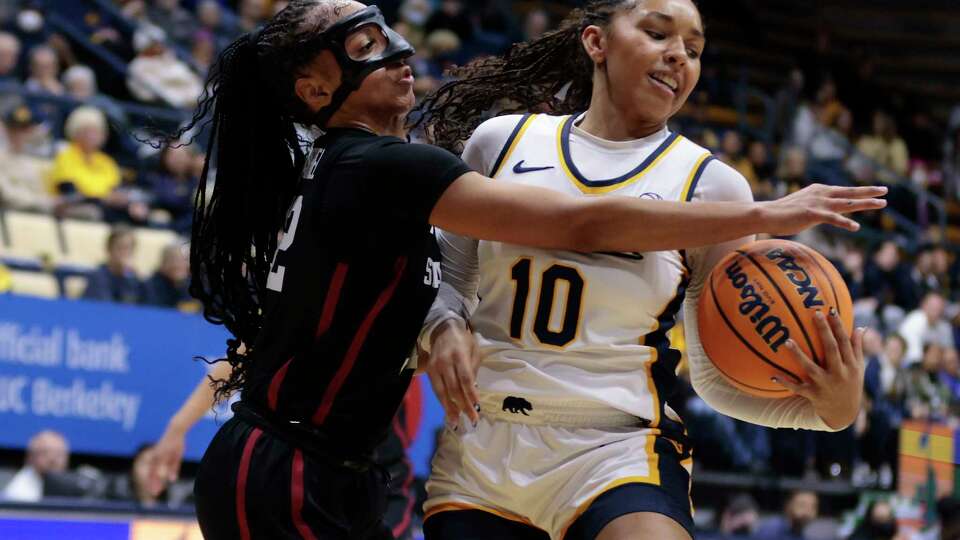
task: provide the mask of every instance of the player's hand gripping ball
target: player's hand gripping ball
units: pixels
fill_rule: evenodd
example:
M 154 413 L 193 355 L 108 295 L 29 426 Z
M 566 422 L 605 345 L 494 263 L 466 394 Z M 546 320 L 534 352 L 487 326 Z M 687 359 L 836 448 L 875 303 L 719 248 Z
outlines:
M 722 259 L 712 271 L 699 300 L 698 313 L 699 336 L 707 355 L 720 372 L 734 385 L 746 393 L 763 397 L 788 397 L 794 393 L 770 379 L 774 377 L 798 383 L 807 380 L 806 373 L 785 344 L 791 338 L 810 359 L 823 366 L 824 351 L 814 319 L 815 311 L 822 311 L 825 316 L 832 307 L 836 310 L 846 334 L 851 335 L 853 323 L 852 302 L 848 289 L 836 268 L 817 252 L 801 244 L 785 240 L 765 240 L 746 244 Z

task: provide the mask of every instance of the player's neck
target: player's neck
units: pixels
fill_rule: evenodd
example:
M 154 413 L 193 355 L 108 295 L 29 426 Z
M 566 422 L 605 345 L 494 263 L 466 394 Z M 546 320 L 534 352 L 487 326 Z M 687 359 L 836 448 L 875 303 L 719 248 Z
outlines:
M 612 141 L 623 141 L 639 139 L 655 134 L 664 128 L 665 122 L 651 122 L 636 118 L 618 109 L 604 94 L 606 89 L 600 88 L 594 88 L 590 106 L 578 126 L 585 131 L 597 137 Z
M 402 138 L 406 137 L 405 121 L 405 116 L 402 115 L 385 118 L 376 117 L 372 115 L 341 115 L 338 111 L 330 120 L 327 125 L 332 128 L 351 128 L 365 130 L 380 136 L 388 135 Z

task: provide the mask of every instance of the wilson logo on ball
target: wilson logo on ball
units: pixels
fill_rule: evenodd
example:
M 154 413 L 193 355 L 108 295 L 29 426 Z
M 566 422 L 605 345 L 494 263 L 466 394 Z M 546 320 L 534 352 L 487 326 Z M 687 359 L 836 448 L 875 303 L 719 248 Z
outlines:
M 769 314 L 770 307 L 756 289 L 742 269 L 739 260 L 735 259 L 726 269 L 726 274 L 732 286 L 739 291 L 739 295 L 742 300 L 738 305 L 739 313 L 748 317 L 754 325 L 755 331 L 774 352 L 790 338 L 789 330 L 783 324 L 780 318 Z
M 766 257 L 771 260 L 776 262 L 778 267 L 783 271 L 788 280 L 796 286 L 797 293 L 803 297 L 803 303 L 804 307 L 809 308 L 817 306 L 823 306 L 824 302 L 820 299 L 818 289 L 812 285 L 812 281 L 810 277 L 804 269 L 796 263 L 795 257 L 786 253 L 780 248 L 776 248 L 767 252 Z

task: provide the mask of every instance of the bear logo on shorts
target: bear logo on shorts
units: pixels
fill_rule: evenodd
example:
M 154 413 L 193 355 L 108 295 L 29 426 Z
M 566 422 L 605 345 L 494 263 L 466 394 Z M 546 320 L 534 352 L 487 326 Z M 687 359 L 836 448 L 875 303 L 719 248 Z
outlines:
M 509 396 L 503 400 L 502 411 L 508 411 L 515 414 L 520 413 L 526 416 L 530 416 L 525 412 L 533 409 L 532 404 L 524 398 Z

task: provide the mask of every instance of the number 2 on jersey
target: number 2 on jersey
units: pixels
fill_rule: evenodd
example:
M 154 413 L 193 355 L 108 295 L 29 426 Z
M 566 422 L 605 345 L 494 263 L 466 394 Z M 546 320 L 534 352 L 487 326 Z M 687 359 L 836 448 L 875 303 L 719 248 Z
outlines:
M 534 320 L 533 333 L 541 343 L 559 347 L 565 346 L 575 339 L 578 330 L 584 285 L 584 280 L 578 271 L 572 267 L 558 264 L 554 264 L 542 273 L 540 291 Z M 530 289 L 532 260 L 527 257 L 516 262 L 511 270 L 511 279 L 516 282 L 515 294 L 510 323 L 510 336 L 521 340 L 527 301 Z M 558 281 L 565 281 L 568 286 L 561 327 L 559 331 L 550 328 L 551 317 L 554 307 Z
M 282 291 L 285 268 L 281 260 L 285 251 L 291 247 L 295 236 L 303 203 L 303 196 L 299 195 L 295 200 L 287 214 L 282 237 L 274 255 L 267 281 L 267 288 L 278 292 Z

